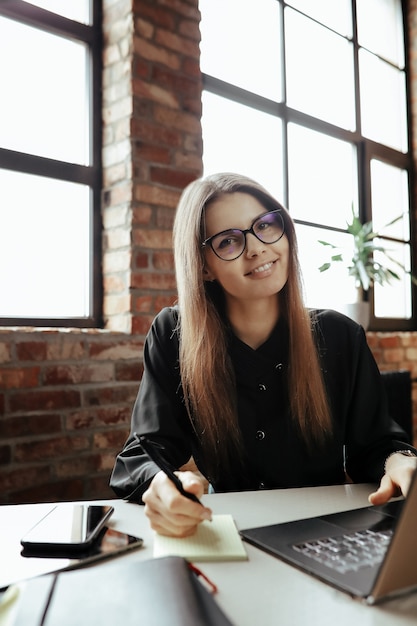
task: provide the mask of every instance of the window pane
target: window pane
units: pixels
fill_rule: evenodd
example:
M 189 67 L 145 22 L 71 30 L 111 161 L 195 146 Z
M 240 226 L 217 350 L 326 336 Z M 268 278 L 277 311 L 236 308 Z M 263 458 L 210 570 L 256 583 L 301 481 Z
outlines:
M 356 175 L 356 153 L 354 148 L 351 144 L 305 128 L 294 124 L 289 124 L 288 129 L 289 196 L 289 207 L 294 218 L 305 221 L 341 228 L 346 228 L 346 222 L 350 220 L 352 213 L 352 206 L 356 206 L 357 200 Z
M 338 0 L 336 3 L 335 0 L 309 0 L 287 0 L 287 4 L 289 4 L 343 35 L 352 37 L 352 25 L 351 4 L 351 0 Z
M 360 49 L 359 56 L 362 127 L 363 135 L 373 140 L 402 151 L 406 153 L 408 144 L 407 135 L 406 89 L 404 72 L 398 70 L 367 51 Z
M 404 67 L 404 38 L 402 20 L 402 13 L 401 0 L 357 0 L 357 18 L 358 40 L 360 45 L 392 62 L 401 68 Z
M 371 186 L 372 208 L 373 224 L 374 230 L 384 235 L 407 241 L 410 237 L 409 220 L 409 206 L 408 175 L 406 171 L 388 164 L 376 159 L 371 159 Z M 386 229 L 385 226 L 400 215 L 405 217 Z
M 280 119 L 205 91 L 202 98 L 203 106 L 202 124 L 203 130 L 203 159 L 205 175 L 222 171 L 230 171 L 250 176 L 262 184 L 280 200 L 283 196 L 282 151 L 282 123 Z
M 375 316 L 387 318 L 403 318 L 410 319 L 412 310 L 411 303 L 411 281 L 409 275 L 404 272 L 397 264 L 393 263 L 389 266 L 400 276 L 400 280 L 393 280 L 392 284 L 382 286 L 377 284 L 374 288 L 374 296 Z M 384 245 L 389 249 L 389 254 L 399 265 L 404 267 L 408 272 L 410 269 L 410 249 L 408 245 L 395 242 L 386 242 L 381 240 Z M 386 257 L 375 255 L 375 259 L 386 265 L 387 265 Z
M 201 68 L 204 73 L 276 101 L 282 101 L 281 88 L 280 61 L 281 51 L 280 35 L 279 6 L 275 0 L 204 0 L 199 1 L 202 18 L 200 25 L 201 35 Z
M 90 312 L 89 298 L 90 270 L 90 192 L 86 186 L 4 170 L 0 170 L 0 290 L 1 296 L 0 317 L 37 317 L 41 318 L 86 317 Z
M 353 279 L 348 276 L 347 267 L 352 256 L 352 237 L 344 233 L 327 231 L 323 229 L 296 224 L 296 229 L 299 248 L 299 256 L 303 275 L 305 290 L 305 298 L 307 306 L 317 308 L 330 308 L 341 311 L 346 313 L 345 304 L 356 302 L 356 291 Z M 324 263 L 328 262 L 331 255 L 329 248 L 319 243 L 321 239 L 338 247 L 343 254 L 344 261 L 334 263 L 330 269 L 321 273 L 318 268 Z
M 26 0 L 28 3 L 50 11 L 67 18 L 87 24 L 90 24 L 90 0 Z
M 0 70 L 0 82 L 2 90 L 0 101 L 0 147 L 79 164 L 88 164 L 89 142 L 86 84 L 87 50 L 85 45 L 35 29 L 8 19 L 0 18 Z
M 308 114 L 350 130 L 355 129 L 355 113 L 354 98 L 355 94 L 353 74 L 353 45 L 345 39 L 292 10 L 286 8 L 285 14 L 287 84 L 287 101 L 289 106 Z

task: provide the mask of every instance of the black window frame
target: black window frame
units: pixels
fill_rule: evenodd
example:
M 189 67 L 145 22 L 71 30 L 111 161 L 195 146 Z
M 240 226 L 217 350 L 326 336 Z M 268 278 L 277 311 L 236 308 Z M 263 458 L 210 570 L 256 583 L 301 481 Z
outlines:
M 102 277 L 102 235 L 101 206 L 102 174 L 102 89 L 101 85 L 102 67 L 102 0 L 91 0 L 91 24 L 85 24 L 69 19 L 20 0 L 1 0 L 0 5 L 0 16 L 12 19 L 21 23 L 55 35 L 79 41 L 87 45 L 90 51 L 90 67 L 89 82 L 90 94 L 89 109 L 91 138 L 90 165 L 80 165 L 15 151 L 0 147 L 0 168 L 33 175 L 42 176 L 85 185 L 90 188 L 92 211 L 92 233 L 90 255 L 90 304 L 90 315 L 85 317 L 36 318 L 30 317 L 0 317 L 0 326 L 71 327 L 90 328 L 103 326 L 102 300 L 103 296 Z
M 292 122 L 312 130 L 320 132 L 337 139 L 346 141 L 355 147 L 357 152 L 359 217 L 363 222 L 372 220 L 370 164 L 374 157 L 389 164 L 406 170 L 408 174 L 408 181 L 410 229 L 410 239 L 404 243 L 410 243 L 411 263 L 411 270 L 415 275 L 415 262 L 417 251 L 414 223 L 415 206 L 414 189 L 414 166 L 412 150 L 412 128 L 409 61 L 409 44 L 407 22 L 407 0 L 401 0 L 403 24 L 405 59 L 404 71 L 406 82 L 406 101 L 408 125 L 408 152 L 404 153 L 369 139 L 361 134 L 360 92 L 359 85 L 359 45 L 357 31 L 356 0 L 351 0 L 353 31 L 351 40 L 354 52 L 354 67 L 356 118 L 356 130 L 352 131 L 347 130 L 289 107 L 286 102 L 285 32 L 284 13 L 286 7 L 303 14 L 300 10 L 296 9 L 283 0 L 276 0 L 280 8 L 280 36 L 283 49 L 281 70 L 283 89 L 283 102 L 277 102 L 206 74 L 202 73 L 203 90 L 280 118 L 282 122 L 283 134 L 283 203 L 290 208 L 289 201 L 287 134 L 288 124 Z M 376 318 L 374 314 L 373 289 L 369 291 L 370 309 L 370 319 L 368 330 L 375 331 L 409 331 L 417 329 L 416 310 L 417 288 L 412 284 L 411 305 L 411 318 Z M 347 232 L 346 230 L 306 221 L 295 219 L 295 223 L 307 226 L 318 227 L 325 231 Z

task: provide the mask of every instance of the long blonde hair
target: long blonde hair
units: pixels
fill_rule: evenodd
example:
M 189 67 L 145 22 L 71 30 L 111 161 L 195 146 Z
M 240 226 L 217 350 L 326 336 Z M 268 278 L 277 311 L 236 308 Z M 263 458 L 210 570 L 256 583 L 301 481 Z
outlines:
M 207 206 L 221 195 L 239 192 L 247 193 L 255 198 L 268 210 L 280 209 L 283 215 L 290 253 L 287 283 L 279 294 L 281 314 L 289 327 L 289 364 L 288 383 L 291 413 L 307 446 L 321 442 L 331 431 L 331 417 L 313 334 L 314 321 L 303 303 L 301 276 L 294 224 L 288 212 L 260 185 L 249 178 L 237 174 L 221 173 L 194 181 L 183 192 L 177 209 L 173 232 L 175 264 L 179 306 L 180 370 L 186 407 L 204 451 L 204 462 L 212 478 L 218 475 L 220 468 L 224 471 L 231 466 L 232 459 L 242 458 L 242 448 L 237 416 L 235 383 L 232 365 L 228 354 L 226 326 L 222 318 L 222 290 L 214 283 L 208 283 L 203 280 L 204 256 L 201 244 L 205 237 L 204 211 Z

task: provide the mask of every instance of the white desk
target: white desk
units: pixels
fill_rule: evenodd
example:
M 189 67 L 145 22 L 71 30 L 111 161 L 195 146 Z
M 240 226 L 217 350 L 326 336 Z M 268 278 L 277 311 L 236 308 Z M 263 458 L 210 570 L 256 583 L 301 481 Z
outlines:
M 302 624 L 326 626 L 396 626 L 417 624 L 417 593 L 393 600 L 374 607 L 363 604 L 246 543 L 249 558 L 248 562 L 204 563 L 198 566 L 218 585 L 217 601 L 237 626 L 297 626 Z M 206 495 L 203 500 L 216 513 L 231 513 L 239 529 L 339 511 L 367 505 L 367 496 L 374 487 L 367 485 L 346 485 L 329 487 Z M 20 537 L 39 517 L 41 510 L 52 505 L 21 505 L 0 507 L 0 522 L 2 530 L 0 541 L 0 580 L 5 573 L 14 557 L 20 553 Z M 111 500 L 115 509 L 111 526 L 144 538 L 143 548 L 119 558 L 140 560 L 152 558 L 153 535 L 141 506 L 118 500 Z

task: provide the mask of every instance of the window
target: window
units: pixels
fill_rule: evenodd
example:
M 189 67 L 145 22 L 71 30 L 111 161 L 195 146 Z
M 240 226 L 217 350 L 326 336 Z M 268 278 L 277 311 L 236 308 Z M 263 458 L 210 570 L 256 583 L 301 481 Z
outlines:
M 2 88 L 0 109 L 0 324 L 51 326 L 93 326 L 100 324 L 100 299 L 101 265 L 100 261 L 101 119 L 100 87 L 101 75 L 101 26 L 100 3 L 96 0 L 40 0 L 28 2 L 0 2 L 0 81 Z
M 401 279 L 381 288 L 377 284 L 372 294 L 372 329 L 413 329 L 412 283 L 406 271 L 411 269 L 410 184 L 412 165 L 407 117 L 407 74 L 402 0 L 273 0 L 200 0 L 201 20 L 201 66 L 203 74 L 203 158 L 205 175 L 215 171 L 237 171 L 257 179 L 288 207 L 296 224 L 308 306 L 339 308 L 355 299 L 355 287 L 342 264 L 322 274 L 318 270 L 329 254 L 318 240 L 329 241 L 349 251 L 352 239 L 345 229 L 353 211 L 364 221 L 371 220 L 392 258 L 404 268 L 393 267 Z M 402 219 L 387 228 L 389 222 L 402 215 Z

